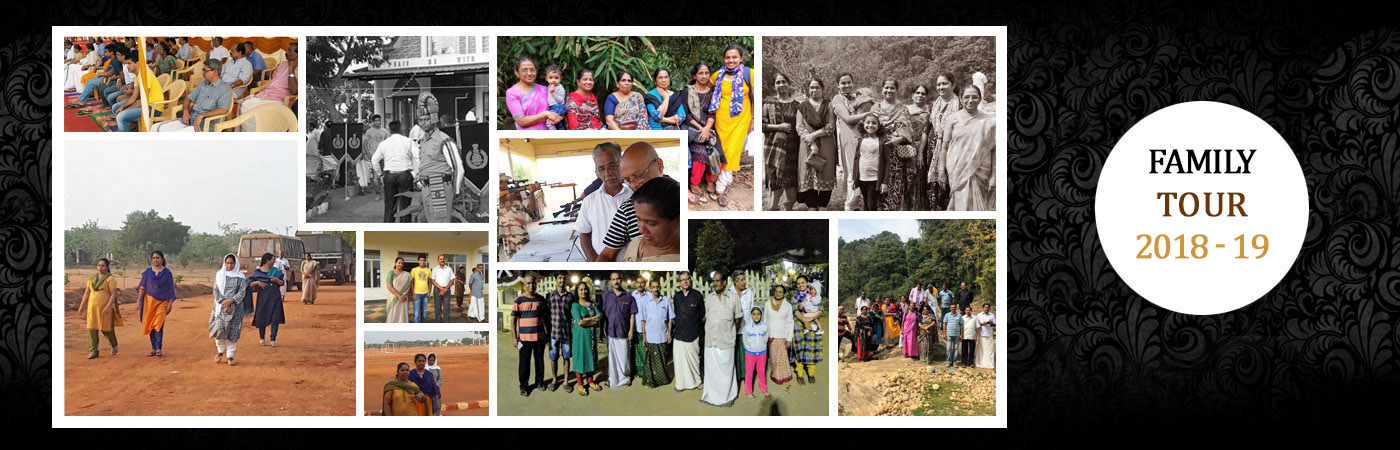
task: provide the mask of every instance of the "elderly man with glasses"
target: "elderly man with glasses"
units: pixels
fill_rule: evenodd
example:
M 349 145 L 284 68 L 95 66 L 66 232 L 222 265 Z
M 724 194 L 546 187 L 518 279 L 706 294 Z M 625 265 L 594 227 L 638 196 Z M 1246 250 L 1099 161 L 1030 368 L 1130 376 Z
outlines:
M 638 142 L 630 145 L 623 153 L 617 169 L 621 178 L 634 191 L 652 179 L 663 176 L 664 162 L 659 156 L 653 146 L 645 142 Z M 632 201 L 629 199 L 620 205 L 609 226 L 603 242 L 605 248 L 592 261 L 599 262 L 616 261 L 631 240 L 641 235 Z
M 602 182 L 602 187 L 582 199 L 575 228 L 580 235 L 579 244 L 585 257 L 591 261 L 597 260 L 599 251 L 606 249 L 604 242 L 607 230 L 624 203 L 629 203 L 633 191 L 623 180 L 620 170 L 620 162 L 622 158 L 622 149 L 617 143 L 606 142 L 596 146 L 592 151 L 595 173 Z M 615 257 L 604 261 L 621 261 L 622 252 L 615 252 Z
M 205 117 L 219 116 L 227 113 L 230 106 L 232 94 L 231 87 L 221 77 L 222 63 L 214 58 L 205 61 L 202 75 L 203 79 L 190 93 L 185 99 L 179 118 L 157 124 L 152 129 L 161 132 L 183 132 L 206 131 L 201 129 Z

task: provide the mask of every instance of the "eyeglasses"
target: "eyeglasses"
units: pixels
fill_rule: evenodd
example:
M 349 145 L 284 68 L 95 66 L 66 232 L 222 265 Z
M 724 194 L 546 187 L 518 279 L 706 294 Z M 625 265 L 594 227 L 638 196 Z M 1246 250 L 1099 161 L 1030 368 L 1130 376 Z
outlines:
M 523 68 L 521 69 L 517 69 L 519 72 L 524 73 L 528 73 L 532 74 L 538 72 L 537 69 L 531 68 Z
M 629 177 L 625 180 L 630 184 L 639 183 L 643 181 L 642 177 L 644 177 L 647 172 L 649 172 L 651 166 L 655 164 L 656 160 L 653 160 L 644 170 L 631 177 Z
M 595 173 L 600 174 L 607 172 L 617 172 L 620 168 L 620 164 L 616 162 L 603 166 L 597 166 L 595 169 Z

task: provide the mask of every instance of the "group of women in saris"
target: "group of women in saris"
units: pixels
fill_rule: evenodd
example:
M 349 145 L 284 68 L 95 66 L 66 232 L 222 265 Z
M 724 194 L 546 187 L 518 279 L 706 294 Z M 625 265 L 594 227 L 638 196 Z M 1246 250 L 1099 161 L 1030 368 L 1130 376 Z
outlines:
M 444 383 L 442 371 L 435 353 L 414 355 L 414 367 L 406 362 L 397 363 L 395 378 L 384 384 L 381 416 L 442 416 L 443 408 L 441 388 Z
M 673 90 L 675 74 L 668 68 L 657 68 L 650 74 L 652 89 L 646 90 L 635 77 L 648 75 L 621 71 L 613 91 L 600 102 L 593 92 L 595 86 L 594 71 L 586 69 L 578 71 L 574 81 L 576 86 L 563 100 L 563 114 L 553 112 L 549 92 L 556 87 L 538 84 L 537 80 L 543 75 L 534 59 L 527 56 L 517 57 L 513 69 L 517 82 L 505 91 L 506 105 L 516 129 L 527 130 L 565 129 L 572 130 L 686 130 L 688 135 L 689 200 L 691 204 L 716 202 L 722 207 L 728 207 L 728 189 L 739 166 L 739 159 L 749 133 L 753 131 L 752 73 L 745 64 L 743 49 L 735 44 L 724 49 L 721 70 L 712 72 L 710 65 L 702 60 L 691 68 L 684 86 Z
M 951 73 L 939 75 L 931 91 L 927 85 L 913 86 L 908 103 L 899 101 L 900 82 L 893 78 L 882 80 L 878 97 L 869 89 L 856 87 L 853 74 L 838 74 L 836 94 L 826 101 L 823 81 L 813 76 L 801 87 L 806 89 L 805 101 L 794 98 L 792 86 L 797 83 L 786 74 L 777 71 L 772 78 L 776 94 L 764 101 L 765 154 L 768 166 L 766 182 L 770 195 L 766 210 L 791 210 L 797 202 L 815 211 L 829 206 L 831 192 L 838 180 L 836 165 L 844 166 L 847 197 L 845 209 L 896 211 L 921 210 L 990 210 L 995 208 L 995 117 L 977 106 L 984 100 L 985 77 L 973 76 L 974 83 L 960 89 Z
M 276 346 L 277 325 L 285 323 L 280 286 L 285 284 L 285 275 L 274 266 L 275 257 L 269 253 L 263 255 L 260 266 L 247 275 L 242 272 L 236 254 L 225 254 L 214 276 L 212 292 L 214 300 L 208 322 L 209 337 L 215 341 L 217 351 L 214 362 L 236 365 L 235 355 L 244 317 L 256 311 L 253 323 L 262 338 L 268 326 L 272 327 L 272 346 Z M 149 336 L 151 349 L 147 356 L 163 356 L 163 338 L 166 319 L 172 311 L 176 295 L 174 276 L 167 266 L 163 251 L 154 251 L 150 254 L 151 266 L 144 270 L 137 286 L 138 317 L 143 335 Z M 119 305 L 116 300 L 116 281 L 111 279 L 110 262 L 104 258 L 97 262 L 97 273 L 87 280 L 85 292 L 78 308 L 86 313 L 86 327 L 89 332 L 89 359 L 98 357 L 99 334 L 105 336 L 111 347 L 111 354 L 116 356 L 118 343 L 114 328 L 123 324 Z

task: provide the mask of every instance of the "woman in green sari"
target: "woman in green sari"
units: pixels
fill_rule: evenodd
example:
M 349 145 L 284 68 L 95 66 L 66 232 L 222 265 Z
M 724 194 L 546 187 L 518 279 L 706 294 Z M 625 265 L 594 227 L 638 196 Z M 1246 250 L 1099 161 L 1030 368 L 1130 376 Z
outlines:
M 397 367 L 396 379 L 390 381 L 384 386 L 383 407 L 382 416 L 428 416 L 427 398 L 420 388 L 414 383 L 408 380 L 408 376 L 411 369 L 408 363 L 400 362 Z
M 411 300 L 413 279 L 408 272 L 403 270 L 404 259 L 400 257 L 395 260 L 394 270 L 386 275 L 385 286 L 390 295 L 386 300 L 387 318 L 386 323 L 409 323 L 409 307 Z

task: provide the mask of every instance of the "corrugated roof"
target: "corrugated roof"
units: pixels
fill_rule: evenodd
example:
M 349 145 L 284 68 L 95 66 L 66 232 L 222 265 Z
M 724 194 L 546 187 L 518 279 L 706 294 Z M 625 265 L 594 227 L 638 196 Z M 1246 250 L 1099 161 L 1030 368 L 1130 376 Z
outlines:
M 473 63 L 438 66 L 412 67 L 389 69 L 379 69 L 367 68 L 347 73 L 343 76 L 348 79 L 359 79 L 363 80 L 397 78 L 402 75 L 417 74 L 449 74 L 458 72 L 477 71 L 488 71 L 488 64 L 484 62 Z

